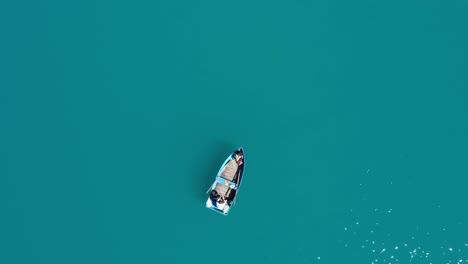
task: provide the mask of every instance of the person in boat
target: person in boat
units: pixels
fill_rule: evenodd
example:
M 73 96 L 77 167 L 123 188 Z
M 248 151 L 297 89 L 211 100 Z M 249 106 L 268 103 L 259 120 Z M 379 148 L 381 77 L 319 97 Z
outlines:
M 213 190 L 210 195 L 210 197 L 211 199 L 216 201 L 216 200 L 220 198 L 220 196 L 217 192 L 216 190 Z
M 217 201 L 216 205 L 215 205 L 218 209 L 223 210 L 223 209 L 225 205 L 225 201 L 221 196 Z
M 213 206 L 217 207 L 217 200 L 218 200 L 220 196 L 217 192 L 216 190 L 212 190 L 211 194 L 210 192 L 210 198 L 208 202 L 207 200 L 207 204 L 208 206 L 210 202 Z
M 239 164 L 237 165 L 241 165 L 243 162 L 243 156 L 241 151 L 237 150 L 236 150 L 234 154 L 234 157 L 235 161 Z

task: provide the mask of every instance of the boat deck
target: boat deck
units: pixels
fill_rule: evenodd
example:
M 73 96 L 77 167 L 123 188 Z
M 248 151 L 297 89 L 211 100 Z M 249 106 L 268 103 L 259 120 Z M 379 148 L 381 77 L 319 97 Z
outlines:
M 238 165 L 236 161 L 234 160 L 230 160 L 223 171 L 222 171 L 220 176 L 225 179 L 232 182 L 235 178 L 238 169 Z M 227 186 L 223 184 L 217 183 L 215 189 L 218 194 L 222 197 L 227 197 L 229 194 L 229 186 Z
M 231 160 L 230 160 L 221 174 L 221 177 L 230 181 L 233 181 L 236 175 L 238 169 L 238 165 L 236 161 L 233 159 Z
M 218 194 L 222 197 L 226 197 L 229 190 L 229 188 L 227 186 L 217 183 L 215 189 Z

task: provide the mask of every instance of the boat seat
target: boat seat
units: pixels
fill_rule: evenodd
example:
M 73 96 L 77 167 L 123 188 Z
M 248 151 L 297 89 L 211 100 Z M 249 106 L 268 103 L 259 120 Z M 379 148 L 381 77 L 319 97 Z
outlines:
M 218 177 L 217 179 L 217 183 L 221 184 L 228 187 L 232 189 L 237 189 L 237 187 L 236 183 L 233 182 L 223 178 L 224 177 Z

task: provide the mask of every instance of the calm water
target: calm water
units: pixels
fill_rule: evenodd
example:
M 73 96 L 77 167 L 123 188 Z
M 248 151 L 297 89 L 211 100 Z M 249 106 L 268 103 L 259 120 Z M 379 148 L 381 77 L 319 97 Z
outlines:
M 0 4 L 0 72 L 0 263 L 207 263 L 217 261 L 228 263 L 468 263 L 467 161 L 468 157 L 468 36 L 466 32 L 468 6 L 466 1 L 332 1 L 252 2 L 198 1 L 10 1 Z M 246 150 L 246 175 L 236 204 L 227 217 L 205 209 L 205 193 L 224 159 L 240 145 Z

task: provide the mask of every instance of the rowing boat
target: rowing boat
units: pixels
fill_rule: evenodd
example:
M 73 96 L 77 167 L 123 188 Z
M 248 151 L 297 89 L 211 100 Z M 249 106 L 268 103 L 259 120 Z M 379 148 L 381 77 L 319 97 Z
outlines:
M 235 201 L 240 187 L 244 172 L 245 161 L 243 148 L 239 148 L 228 157 L 222 165 L 213 183 L 207 192 L 209 196 L 206 202 L 206 207 L 222 214 L 227 215 Z

